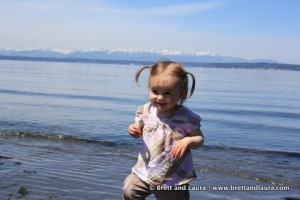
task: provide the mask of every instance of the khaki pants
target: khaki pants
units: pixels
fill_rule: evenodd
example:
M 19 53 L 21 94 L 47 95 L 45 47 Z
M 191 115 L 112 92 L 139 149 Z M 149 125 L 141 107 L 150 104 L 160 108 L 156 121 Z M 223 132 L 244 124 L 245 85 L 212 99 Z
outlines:
M 135 174 L 132 173 L 126 178 L 124 182 L 123 195 L 123 200 L 145 200 L 145 198 L 153 193 L 157 199 L 158 200 L 189 200 L 189 191 L 188 189 L 184 190 L 173 190 L 168 187 L 162 190 L 159 186 L 155 187 L 152 186 L 138 178 Z

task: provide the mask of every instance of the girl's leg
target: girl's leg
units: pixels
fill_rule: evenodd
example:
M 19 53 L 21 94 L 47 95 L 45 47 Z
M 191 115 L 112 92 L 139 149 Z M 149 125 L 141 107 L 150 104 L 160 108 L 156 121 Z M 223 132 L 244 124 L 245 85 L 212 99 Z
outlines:
M 125 180 L 124 182 L 123 195 L 123 200 L 143 200 L 148 196 L 152 193 L 151 192 L 149 188 L 150 185 L 143 181 L 138 178 L 135 174 L 131 173 Z

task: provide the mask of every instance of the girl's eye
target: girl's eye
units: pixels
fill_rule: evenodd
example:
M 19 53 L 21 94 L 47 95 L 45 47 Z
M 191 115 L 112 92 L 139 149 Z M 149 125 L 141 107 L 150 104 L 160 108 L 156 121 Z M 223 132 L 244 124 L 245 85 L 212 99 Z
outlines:
M 167 92 L 164 94 L 168 95 L 172 95 L 172 93 L 171 92 Z
M 158 94 L 158 91 L 156 90 L 152 90 L 150 91 L 154 94 Z

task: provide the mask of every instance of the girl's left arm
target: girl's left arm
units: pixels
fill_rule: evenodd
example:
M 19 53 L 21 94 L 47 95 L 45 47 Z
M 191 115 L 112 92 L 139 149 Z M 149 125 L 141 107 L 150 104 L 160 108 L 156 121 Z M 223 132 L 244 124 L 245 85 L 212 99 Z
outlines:
M 204 137 L 201 130 L 200 129 L 196 129 L 196 130 L 188 134 L 188 136 L 176 142 L 173 147 L 171 153 L 173 157 L 182 157 L 186 150 L 189 148 L 195 149 L 198 148 L 203 145 L 204 141 Z
M 186 139 L 190 141 L 188 141 L 189 145 L 188 143 L 189 148 L 195 149 L 198 148 L 203 145 L 204 141 L 204 137 L 200 128 L 188 134 L 188 137 L 184 137 L 189 139 Z

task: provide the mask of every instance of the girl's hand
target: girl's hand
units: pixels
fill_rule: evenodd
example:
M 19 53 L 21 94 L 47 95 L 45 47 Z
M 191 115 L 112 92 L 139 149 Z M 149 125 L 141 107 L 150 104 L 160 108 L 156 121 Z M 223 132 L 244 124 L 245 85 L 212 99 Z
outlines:
M 128 131 L 131 136 L 135 138 L 138 138 L 142 135 L 143 131 L 141 127 L 137 124 L 132 124 L 128 127 Z
M 199 148 L 204 142 L 204 137 L 201 130 L 199 129 L 196 130 L 188 134 L 188 136 L 176 142 L 173 147 L 171 151 L 172 156 L 175 157 L 182 157 L 187 149 L 189 148 L 194 149 Z
M 189 145 L 188 138 L 184 138 L 180 140 L 175 143 L 171 151 L 171 155 L 174 157 L 182 157 L 187 149 L 189 148 Z

